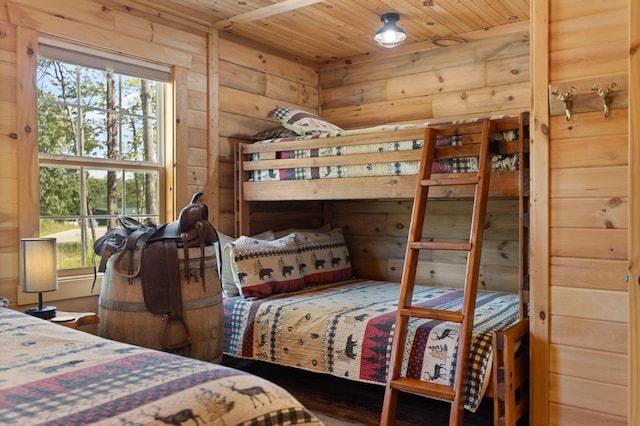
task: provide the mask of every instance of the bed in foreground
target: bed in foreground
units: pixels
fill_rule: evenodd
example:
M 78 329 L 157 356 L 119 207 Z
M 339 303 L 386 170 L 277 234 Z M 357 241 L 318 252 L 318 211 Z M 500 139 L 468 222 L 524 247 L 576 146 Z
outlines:
M 0 425 L 18 424 L 22 426 L 33 424 L 62 425 L 97 424 L 104 425 L 181 424 L 187 422 L 210 425 L 323 425 L 285 390 L 268 381 L 232 368 L 112 341 L 35 318 L 7 308 L 0 308 L 0 334 L 2 342 L 2 357 L 0 363 Z

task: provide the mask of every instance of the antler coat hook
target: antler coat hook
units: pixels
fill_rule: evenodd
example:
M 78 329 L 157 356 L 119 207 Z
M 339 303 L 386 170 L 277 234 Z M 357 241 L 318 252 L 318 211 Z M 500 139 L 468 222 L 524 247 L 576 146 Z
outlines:
M 576 88 L 572 86 L 568 92 L 562 94 L 556 89 L 553 90 L 552 93 L 554 95 L 563 103 L 565 110 L 565 117 L 568 122 L 571 118 L 571 114 L 573 103 L 573 99 L 572 99 L 576 92 Z
M 595 83 L 591 89 L 592 91 L 596 91 L 596 94 L 603 99 L 604 115 L 606 117 L 608 117 L 610 112 L 610 108 L 612 97 L 614 91 L 617 86 L 615 82 L 612 82 L 610 87 L 606 90 L 599 88 Z

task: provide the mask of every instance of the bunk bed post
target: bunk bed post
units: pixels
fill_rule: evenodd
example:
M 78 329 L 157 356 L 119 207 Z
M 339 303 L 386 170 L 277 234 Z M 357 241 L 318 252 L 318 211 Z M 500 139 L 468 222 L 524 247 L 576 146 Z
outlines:
M 517 421 L 527 413 L 529 402 L 528 382 L 529 348 L 528 342 L 529 334 L 529 252 L 529 112 L 522 112 L 519 118 L 519 146 L 518 150 L 519 158 L 519 180 L 520 184 L 519 195 L 519 270 L 520 322 L 506 330 L 499 331 L 493 334 L 493 350 L 492 383 L 494 390 L 494 426 L 515 425 Z
M 238 143 L 235 145 L 234 158 L 235 165 L 234 170 L 234 197 L 235 219 L 235 235 L 238 236 L 245 234 L 249 235 L 249 207 L 248 202 L 244 199 L 244 195 L 242 189 L 242 184 L 246 179 L 245 172 L 243 168 L 244 160 L 244 143 Z
M 519 145 L 518 151 L 519 159 L 519 168 L 518 172 L 520 185 L 519 192 L 519 281 L 520 307 L 520 315 L 521 319 L 528 317 L 529 291 L 530 286 L 529 277 L 529 229 L 530 225 L 529 214 L 529 180 L 530 176 L 529 157 L 529 112 L 522 112 L 519 118 L 519 135 L 518 133 Z

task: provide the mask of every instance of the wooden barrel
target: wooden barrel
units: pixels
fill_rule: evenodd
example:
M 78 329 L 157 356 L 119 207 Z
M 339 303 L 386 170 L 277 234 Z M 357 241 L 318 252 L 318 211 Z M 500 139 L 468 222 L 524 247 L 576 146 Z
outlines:
M 224 325 L 221 286 L 217 270 L 215 246 L 205 246 L 204 281 L 200 276 L 201 247 L 189 248 L 189 262 L 190 280 L 185 278 L 185 263 L 183 249 L 178 249 L 183 324 L 179 321 L 164 321 L 161 315 L 153 314 L 147 310 L 144 302 L 141 284 L 139 276 L 130 280 L 114 272 L 113 264 L 118 255 L 112 255 L 106 266 L 99 298 L 99 316 L 98 335 L 110 339 L 153 349 L 166 350 L 167 343 L 184 342 L 186 337 L 185 327 L 189 334 L 190 345 L 180 349 L 169 350 L 173 353 L 211 362 L 220 362 L 222 357 L 224 334 Z

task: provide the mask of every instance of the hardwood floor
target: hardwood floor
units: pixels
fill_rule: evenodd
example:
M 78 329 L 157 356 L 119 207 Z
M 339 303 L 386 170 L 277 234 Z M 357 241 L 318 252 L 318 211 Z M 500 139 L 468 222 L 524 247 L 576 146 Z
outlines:
M 378 425 L 384 394 L 384 386 L 349 381 L 339 378 L 271 364 L 225 357 L 222 364 L 263 377 L 285 388 L 310 410 L 359 425 Z M 448 424 L 450 403 L 430 399 L 402 392 L 398 399 L 396 425 L 401 426 L 440 426 Z M 484 426 L 493 424 L 493 411 L 492 400 L 485 399 L 475 414 L 465 410 L 464 425 Z

